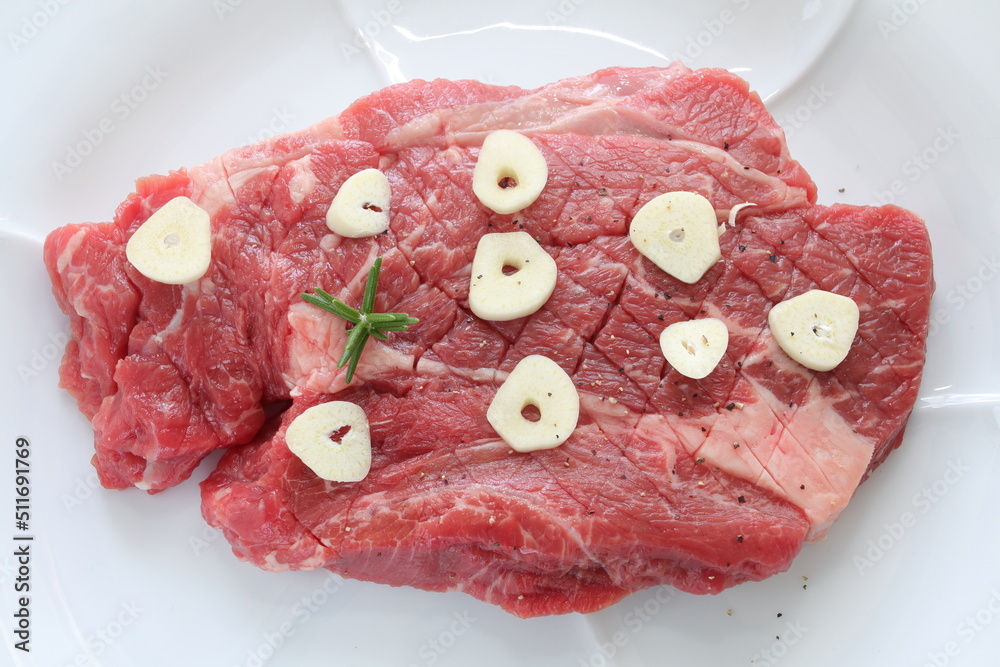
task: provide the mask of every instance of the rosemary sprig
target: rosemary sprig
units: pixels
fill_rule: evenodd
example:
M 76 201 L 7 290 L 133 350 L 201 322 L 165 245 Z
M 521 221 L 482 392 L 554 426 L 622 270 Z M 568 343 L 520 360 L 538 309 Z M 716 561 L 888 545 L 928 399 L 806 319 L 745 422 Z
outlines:
M 387 332 L 403 331 L 420 320 L 403 313 L 373 313 L 373 309 L 382 260 L 377 258 L 370 270 L 365 286 L 360 312 L 319 288 L 314 288 L 315 295 L 306 293 L 301 295 L 305 301 L 344 319 L 354 325 L 349 331 L 344 351 L 338 363 L 337 368 L 347 367 L 347 383 L 351 382 L 362 353 L 369 337 L 374 337 L 381 340 L 387 340 Z

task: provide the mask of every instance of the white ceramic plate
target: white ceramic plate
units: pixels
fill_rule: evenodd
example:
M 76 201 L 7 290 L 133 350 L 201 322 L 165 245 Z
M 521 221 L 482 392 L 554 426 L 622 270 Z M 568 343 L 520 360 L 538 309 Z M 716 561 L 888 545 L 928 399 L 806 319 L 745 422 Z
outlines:
M 0 663 L 47 666 L 558 665 L 988 665 L 1000 654 L 1000 521 L 995 510 L 1000 474 L 1000 372 L 997 350 L 998 281 L 1000 49 L 993 33 L 1000 20 L 997 3 L 714 0 L 700 3 L 575 0 L 493 3 L 485 10 L 457 0 L 294 1 L 206 0 L 154 3 L 15 0 L 0 9 L 3 106 L 0 164 L 0 303 L 3 313 L 0 442 L 0 573 L 0 631 L 7 645 Z M 304 126 L 338 112 L 358 96 L 404 78 L 465 77 L 530 86 L 612 65 L 664 64 L 677 55 L 697 66 L 724 66 L 749 79 L 787 130 L 792 151 L 820 185 L 820 203 L 898 203 L 925 216 L 933 237 L 938 289 L 923 388 L 902 448 L 864 485 L 825 542 L 807 545 L 788 573 L 709 598 L 647 590 L 601 613 L 522 621 L 461 594 L 435 594 L 341 580 L 323 572 L 269 575 L 236 561 L 222 538 L 201 521 L 195 480 L 157 496 L 100 490 L 89 464 L 91 427 L 55 383 L 66 324 L 51 298 L 40 256 L 40 238 L 63 223 L 108 219 L 137 176 L 198 164 L 235 145 Z M 15 452 L 19 436 L 30 442 L 30 520 L 26 532 L 15 527 Z M 29 596 L 30 654 L 16 649 L 21 596 Z M 22 573 L 14 550 L 30 543 L 28 571 Z

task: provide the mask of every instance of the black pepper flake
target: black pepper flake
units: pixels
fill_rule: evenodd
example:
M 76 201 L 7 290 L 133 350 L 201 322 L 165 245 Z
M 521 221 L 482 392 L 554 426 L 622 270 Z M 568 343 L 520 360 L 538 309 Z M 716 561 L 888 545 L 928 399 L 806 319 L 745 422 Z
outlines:
M 592 220 L 592 216 L 590 215 L 588 215 L 586 219 L 587 222 L 591 222 Z
M 594 510 L 590 510 L 589 509 L 588 514 L 594 514 L 595 512 Z
M 770 254 L 768 258 L 772 263 L 776 263 L 777 261 L 777 256 L 773 254 Z
M 746 501 L 745 497 L 742 495 L 737 498 L 737 499 L 739 503 L 745 503 Z
M 619 476 L 621 477 L 619 478 L 623 479 L 627 479 L 626 475 L 623 474 Z
M 706 427 L 701 427 L 701 431 L 703 432 L 707 432 L 707 431 Z
M 728 142 L 724 142 L 723 148 L 725 149 L 723 150 L 729 150 L 729 144 Z
M 738 246 L 739 251 L 741 251 L 742 252 L 746 250 L 746 245 L 742 245 L 742 244 Z
M 800 487 L 801 490 L 804 490 L 805 489 L 805 485 L 803 484 L 801 484 Z
M 777 613 L 777 618 L 781 618 L 783 614 L 780 612 Z
M 699 465 L 704 464 L 705 460 L 704 458 L 699 458 L 695 460 L 696 465 Z
M 735 403 L 731 403 L 727 405 L 726 404 L 725 409 L 732 411 L 734 408 L 735 410 L 736 405 Z
M 602 188 L 598 190 L 597 194 L 600 196 L 608 196 L 608 192 L 607 188 Z
M 663 296 L 664 298 L 669 300 L 670 299 L 672 298 L 670 294 L 666 293 L 664 293 Z
M 684 415 L 684 413 L 682 412 L 678 412 L 678 417 L 683 417 Z
M 619 368 L 618 371 L 619 373 L 623 373 L 624 372 L 624 368 Z
M 736 442 L 735 441 L 732 445 L 732 446 L 734 449 L 738 449 L 740 447 L 740 443 Z
M 742 535 L 738 535 L 736 538 L 736 541 L 740 543 L 742 543 L 744 539 Z
M 497 547 L 501 546 L 500 545 L 500 543 L 498 542 L 494 542 L 494 546 Z
M 750 166 L 743 166 L 744 171 L 745 170 L 749 170 L 750 168 Z
M 664 321 L 664 316 L 662 315 L 658 315 L 657 318 L 660 322 Z
M 845 188 L 839 188 L 838 191 L 839 193 L 843 193 L 845 192 Z
M 574 245 L 570 242 L 568 242 L 566 243 L 567 247 L 572 248 L 573 246 Z

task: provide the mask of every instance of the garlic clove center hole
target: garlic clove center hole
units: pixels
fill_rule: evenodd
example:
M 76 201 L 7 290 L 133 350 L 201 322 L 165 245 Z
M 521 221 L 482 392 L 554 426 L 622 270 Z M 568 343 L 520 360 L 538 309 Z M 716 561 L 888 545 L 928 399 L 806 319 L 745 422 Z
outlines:
M 331 442 L 337 445 L 341 444 L 351 430 L 351 425 L 344 425 L 336 429 L 330 433 L 329 438 Z
M 522 408 L 521 415 L 526 421 L 533 422 L 538 422 L 541 417 L 541 413 L 539 407 L 536 405 L 529 403 Z

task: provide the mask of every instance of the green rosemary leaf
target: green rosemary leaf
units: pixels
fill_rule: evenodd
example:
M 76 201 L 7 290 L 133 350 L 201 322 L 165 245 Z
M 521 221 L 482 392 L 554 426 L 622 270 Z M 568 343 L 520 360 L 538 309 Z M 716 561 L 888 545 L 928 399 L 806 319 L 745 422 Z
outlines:
M 324 298 L 319 298 L 310 294 L 302 293 L 302 298 L 309 303 L 323 309 L 348 321 L 354 324 L 359 324 L 362 315 L 354 309 L 340 301 L 332 298 L 328 300 Z
M 365 327 L 360 329 L 362 329 L 362 333 L 359 337 L 358 349 L 357 353 L 352 356 L 348 364 L 346 378 L 347 383 L 351 382 L 360 359 L 360 357 L 368 338 L 368 329 Z
M 374 337 L 380 340 L 388 340 L 386 333 L 403 331 L 419 321 L 405 313 L 373 313 L 382 260 L 377 257 L 369 272 L 364 291 L 360 311 L 349 306 L 320 288 L 314 288 L 315 295 L 306 293 L 301 295 L 305 301 L 350 322 L 354 326 L 348 330 L 344 350 L 337 364 L 338 369 L 347 366 L 346 381 L 351 382 L 368 339 Z
M 368 314 L 372 313 L 374 307 L 375 297 L 382 261 L 380 257 L 375 260 L 369 272 L 364 292 L 361 311 L 363 313 Z

